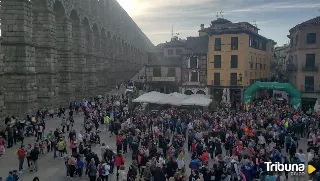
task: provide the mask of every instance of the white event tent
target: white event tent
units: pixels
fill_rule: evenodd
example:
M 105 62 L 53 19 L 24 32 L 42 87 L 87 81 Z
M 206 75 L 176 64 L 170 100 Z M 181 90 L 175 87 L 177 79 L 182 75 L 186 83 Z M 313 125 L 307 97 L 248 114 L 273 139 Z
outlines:
M 158 101 L 162 99 L 167 95 L 159 92 L 151 91 L 153 92 L 149 92 L 142 95 L 132 101 L 133 102 L 151 103 L 155 103 L 160 102 Z
M 180 105 L 189 106 L 201 106 L 206 107 L 204 106 L 209 106 L 212 101 L 211 99 L 207 98 L 203 95 L 197 94 L 198 95 L 193 95 L 187 99 L 186 99 L 180 103 L 182 104 Z
M 181 94 L 176 92 L 169 94 L 165 94 L 153 91 L 153 92 L 146 93 L 133 100 L 133 102 L 153 103 L 154 104 L 167 104 L 177 106 L 201 106 L 206 107 L 204 106 L 209 106 L 212 101 L 212 100 L 208 98 L 204 95 L 199 94 L 193 95 L 189 95 Z
M 171 105 L 180 106 L 181 104 L 181 102 L 190 97 L 190 96 L 183 94 L 179 94 L 181 93 L 173 92 L 175 93 L 168 94 L 162 99 L 158 102 L 156 103 L 159 104 L 167 104 Z

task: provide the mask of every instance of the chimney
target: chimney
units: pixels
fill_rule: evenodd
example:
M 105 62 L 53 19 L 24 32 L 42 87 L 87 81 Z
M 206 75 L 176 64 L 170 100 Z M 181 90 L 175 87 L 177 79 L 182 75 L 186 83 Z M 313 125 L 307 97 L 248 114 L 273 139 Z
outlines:
M 200 26 L 202 31 L 203 29 L 204 31 L 204 24 L 202 24 Z

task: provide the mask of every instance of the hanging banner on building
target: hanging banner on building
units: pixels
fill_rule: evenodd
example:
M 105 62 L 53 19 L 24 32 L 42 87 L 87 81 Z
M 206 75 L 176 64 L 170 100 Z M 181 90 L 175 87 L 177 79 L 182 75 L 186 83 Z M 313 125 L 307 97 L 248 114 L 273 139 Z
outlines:
M 169 81 L 170 82 L 171 81 L 175 81 L 175 77 L 154 77 L 153 76 L 152 81 L 164 82 Z

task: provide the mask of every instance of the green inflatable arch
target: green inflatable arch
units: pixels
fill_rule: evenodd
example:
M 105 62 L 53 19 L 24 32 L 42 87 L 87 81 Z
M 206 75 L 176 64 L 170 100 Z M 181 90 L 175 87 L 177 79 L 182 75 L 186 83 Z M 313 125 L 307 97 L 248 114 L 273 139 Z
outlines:
M 292 107 L 295 109 L 297 109 L 301 107 L 301 93 L 290 84 L 288 83 L 270 82 L 261 82 L 257 81 L 245 90 L 244 95 L 244 102 L 245 104 L 249 104 L 252 100 L 252 94 L 256 92 L 257 90 L 262 89 L 278 90 L 282 91 L 286 91 L 291 97 Z

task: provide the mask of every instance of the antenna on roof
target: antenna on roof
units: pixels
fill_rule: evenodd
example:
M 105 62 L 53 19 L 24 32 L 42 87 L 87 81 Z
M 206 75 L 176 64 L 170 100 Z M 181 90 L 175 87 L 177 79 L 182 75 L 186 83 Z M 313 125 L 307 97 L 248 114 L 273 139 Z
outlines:
M 172 25 L 172 39 L 173 37 L 173 23 Z
M 257 24 L 256 21 L 253 21 L 253 25 L 257 28 Z
M 222 11 L 220 11 L 220 14 L 223 19 L 223 16 L 224 12 Z

